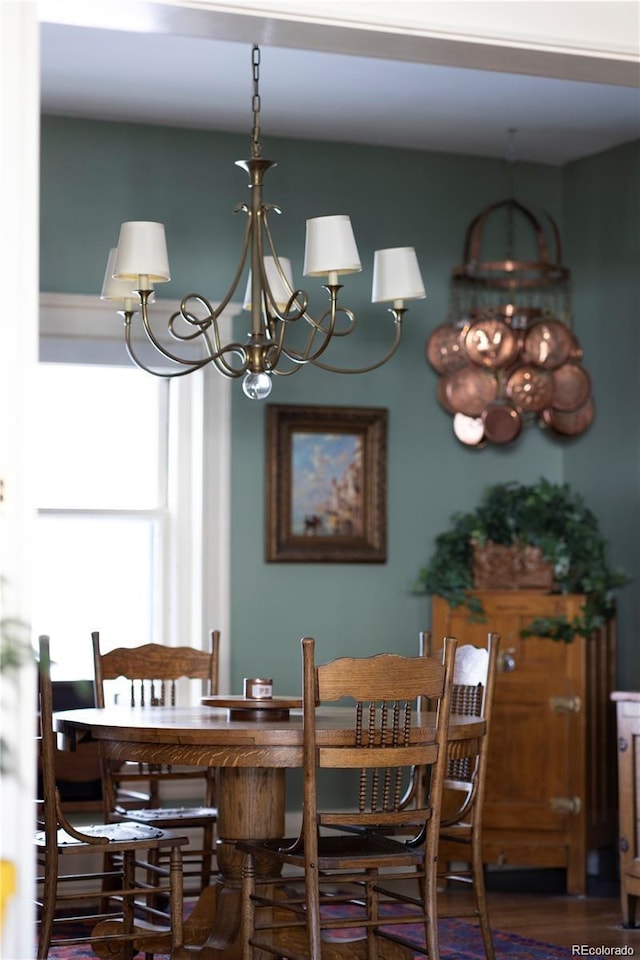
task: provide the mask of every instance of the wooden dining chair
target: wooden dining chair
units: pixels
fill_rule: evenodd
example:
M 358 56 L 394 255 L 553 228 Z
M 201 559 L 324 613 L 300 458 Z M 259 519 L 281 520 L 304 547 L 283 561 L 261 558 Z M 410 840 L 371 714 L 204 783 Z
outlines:
M 38 801 L 39 823 L 34 840 L 37 854 L 39 895 L 36 900 L 38 932 L 37 960 L 45 960 L 51 946 L 90 943 L 101 955 L 127 958 L 142 950 L 147 956 L 181 947 L 183 934 L 182 847 L 189 839 L 155 827 L 125 821 L 78 827 L 73 825 L 64 813 L 56 783 L 56 735 L 53 729 L 53 715 L 49 636 L 39 637 L 39 733 L 38 742 L 42 773 L 41 782 L 42 798 Z M 106 876 L 104 871 L 89 872 L 86 858 L 96 854 L 100 861 L 107 851 L 117 856 L 119 866 Z M 149 851 L 167 851 L 170 859 L 169 871 L 162 870 L 149 863 L 147 855 Z M 170 915 L 155 908 L 148 898 L 156 900 L 160 893 L 169 898 Z M 62 861 L 79 856 L 85 858 L 71 875 L 63 872 Z M 83 924 L 75 936 L 68 933 L 69 923 Z M 59 924 L 65 924 L 67 934 L 58 936 Z M 150 871 L 154 873 L 154 884 L 147 882 Z M 103 892 L 107 880 L 108 896 Z
M 441 794 L 447 758 L 447 738 L 456 640 L 446 639 L 443 660 L 385 654 L 364 658 L 342 658 L 316 666 L 314 639 L 302 639 L 303 681 L 303 743 L 304 787 L 301 833 L 294 839 L 238 842 L 237 847 L 246 854 L 243 870 L 243 920 L 244 960 L 263 950 L 274 955 L 318 960 L 331 937 L 363 939 L 369 960 L 396 945 L 403 946 L 403 926 L 410 922 L 424 924 L 427 957 L 439 959 L 436 908 L 436 862 Z M 319 745 L 315 736 L 316 709 L 346 698 L 350 705 L 332 743 Z M 344 770 L 348 782 L 355 770 L 354 794 L 341 810 L 327 809 L 322 800 L 322 776 Z M 419 763 L 431 771 L 428 795 L 419 810 L 401 808 L 413 767 Z M 417 869 L 424 878 L 420 897 L 398 891 L 397 882 L 414 877 Z M 419 722 L 427 716 L 415 712 L 419 696 L 429 697 L 434 707 L 429 724 Z M 384 834 L 398 824 L 415 825 L 411 837 L 395 839 Z
M 195 849 L 190 849 L 185 853 L 183 870 L 185 881 L 196 876 L 197 883 L 195 892 L 200 892 L 209 884 L 216 871 L 214 844 L 217 815 L 215 792 L 215 769 L 206 767 L 188 767 L 163 764 L 114 763 L 103 759 L 102 774 L 104 817 L 114 821 L 124 818 L 164 829 L 198 830 L 198 842 Z M 128 682 L 128 705 L 151 710 L 176 705 L 178 683 L 182 680 L 200 684 L 199 694 L 209 696 L 216 695 L 218 688 L 220 633 L 216 629 L 209 633 L 210 648 L 206 651 L 184 646 L 178 647 L 150 644 L 129 648 L 120 647 L 107 652 L 101 652 L 99 631 L 92 632 L 96 706 L 105 707 L 108 683 L 123 678 Z M 199 794 L 197 801 L 178 806 L 163 805 L 162 785 L 171 783 L 173 791 L 183 789 L 189 800 L 195 789 Z
M 487 960 L 496 960 L 487 906 L 482 851 L 482 823 L 491 722 L 500 637 L 497 633 L 489 633 L 486 648 L 467 644 L 459 644 L 456 651 L 451 704 L 452 714 L 485 718 L 486 732 L 480 739 L 473 738 L 450 742 L 446 774 L 444 778 L 438 861 L 438 881 L 446 886 L 460 884 L 472 887 L 473 903 L 462 907 L 449 898 L 439 915 L 476 917 L 479 921 Z M 429 632 L 420 633 L 420 650 L 424 656 L 437 656 Z

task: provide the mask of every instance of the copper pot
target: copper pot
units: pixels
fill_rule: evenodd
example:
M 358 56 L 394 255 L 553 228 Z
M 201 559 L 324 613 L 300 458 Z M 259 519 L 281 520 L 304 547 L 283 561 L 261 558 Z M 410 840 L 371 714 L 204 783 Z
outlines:
M 519 338 L 505 321 L 497 317 L 485 317 L 474 322 L 467 331 L 464 341 L 468 356 L 471 361 L 481 366 L 491 369 L 498 369 L 506 366 L 513 361 L 519 349 Z
M 525 364 L 516 368 L 509 376 L 506 386 L 506 394 L 511 400 L 516 410 L 537 412 L 552 404 L 554 393 L 554 385 L 551 372 L 537 367 L 531 364 Z
M 572 333 L 564 324 L 557 320 L 549 319 L 536 322 L 525 332 L 522 349 L 522 360 L 526 363 L 530 363 L 542 368 L 551 370 L 555 369 L 565 362 L 576 347 L 576 342 Z
M 493 402 L 496 398 L 498 393 L 498 384 L 496 378 L 490 371 L 469 365 L 447 374 L 444 390 L 447 404 L 453 411 L 462 413 L 471 417 L 477 417 L 481 415 L 488 404 Z
M 551 408 L 544 410 L 541 415 L 544 423 L 557 433 L 566 436 L 576 436 L 584 432 L 591 424 L 595 415 L 595 405 L 591 397 L 581 407 L 573 411 L 562 411 Z
M 487 439 L 496 444 L 506 444 L 515 440 L 520 434 L 522 427 L 522 421 L 519 413 L 511 404 L 505 401 L 498 401 L 489 405 L 483 413 L 484 432 Z
M 467 357 L 464 345 L 464 332 L 467 328 L 448 323 L 437 326 L 427 340 L 426 356 L 432 367 L 439 373 L 445 373 L 459 368 L 467 362 Z
M 557 410 L 567 412 L 577 410 L 587 401 L 591 392 L 591 384 L 589 375 L 583 367 L 578 364 L 569 362 L 554 370 L 552 374 L 553 382 L 553 396 L 552 407 Z
M 439 402 L 445 411 L 451 414 L 455 414 L 456 412 L 449 402 L 447 395 L 447 391 L 448 375 L 445 375 L 439 378 L 436 387 L 436 395 Z

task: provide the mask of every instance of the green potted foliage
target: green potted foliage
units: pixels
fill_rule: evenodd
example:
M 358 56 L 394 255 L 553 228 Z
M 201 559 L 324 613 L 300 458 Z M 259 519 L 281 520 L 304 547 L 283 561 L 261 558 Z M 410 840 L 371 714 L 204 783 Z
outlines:
M 415 588 L 416 593 L 443 596 L 452 607 L 466 605 L 474 619 L 483 619 L 484 612 L 479 598 L 471 593 L 476 585 L 474 578 L 474 555 L 478 549 L 494 544 L 520 548 L 536 548 L 550 569 L 550 588 L 553 592 L 584 595 L 585 599 L 580 616 L 569 622 L 565 617 L 537 619 L 521 632 L 523 636 L 540 636 L 569 642 L 576 633 L 589 638 L 613 613 L 613 590 L 630 580 L 622 570 L 613 571 L 608 564 L 606 543 L 599 530 L 596 517 L 585 505 L 582 498 L 570 489 L 568 484 L 557 484 L 541 479 L 538 483 L 529 486 L 511 482 L 493 485 L 487 489 L 477 509 L 472 512 L 456 513 L 452 518 L 452 527 L 435 538 L 435 551 L 428 566 L 421 568 Z M 504 582 L 504 587 L 514 586 L 512 582 Z

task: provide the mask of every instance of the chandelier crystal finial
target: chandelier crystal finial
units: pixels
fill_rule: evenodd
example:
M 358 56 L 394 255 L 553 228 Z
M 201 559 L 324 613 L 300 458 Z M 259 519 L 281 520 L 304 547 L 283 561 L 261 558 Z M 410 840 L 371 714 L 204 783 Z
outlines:
M 354 312 L 339 304 L 340 276 L 362 270 L 350 218 L 344 214 L 307 220 L 303 275 L 324 278 L 330 304 L 317 319 L 308 312 L 309 295 L 294 285 L 290 261 L 277 255 L 268 216 L 279 208 L 262 200 L 263 177 L 274 161 L 263 159 L 260 138 L 259 47 L 252 47 L 253 72 L 251 158 L 236 162 L 249 174 L 250 201 L 235 208 L 248 216 L 238 268 L 227 292 L 215 307 L 201 294 L 189 294 L 181 300 L 180 307 L 168 320 L 169 341 L 153 332 L 148 309 L 155 284 L 171 280 L 164 227 L 161 223 L 129 221 L 122 224 L 117 250 L 111 250 L 102 298 L 121 300 L 127 352 L 134 363 L 147 372 L 162 377 L 182 376 L 211 364 L 224 376 L 233 379 L 243 377 L 243 391 L 251 399 L 263 399 L 271 393 L 272 375 L 287 376 L 310 364 L 331 372 L 356 374 L 371 371 L 387 362 L 398 349 L 406 301 L 426 297 L 415 251 L 411 246 L 375 251 L 372 302 L 389 302 L 395 331 L 388 352 L 378 361 L 353 368 L 336 367 L 326 362 L 324 354 L 334 338 L 351 334 L 357 325 Z M 243 307 L 251 313 L 250 332 L 245 342 L 222 342 L 218 323 L 248 269 L 248 278 Z M 165 364 L 156 370 L 138 357 L 132 333 L 133 319 L 139 312 L 144 333 Z M 188 348 L 196 342 L 202 348 L 201 356 L 179 355 L 173 346 L 175 340 Z M 303 329 L 304 336 L 295 341 L 293 331 Z

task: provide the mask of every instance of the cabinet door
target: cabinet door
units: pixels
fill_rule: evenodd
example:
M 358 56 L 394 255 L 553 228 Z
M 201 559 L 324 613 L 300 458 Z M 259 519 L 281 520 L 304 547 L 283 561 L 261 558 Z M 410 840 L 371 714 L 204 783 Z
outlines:
M 450 609 L 438 598 L 433 598 L 433 629 L 436 637 L 442 633 L 456 636 L 460 642 L 485 644 L 488 630 L 501 634 L 499 673 L 496 684 L 484 813 L 484 828 L 489 834 L 492 829 L 511 831 L 514 842 L 517 834 L 542 830 L 541 842 L 545 842 L 545 831 L 551 843 L 576 830 L 583 815 L 584 795 L 584 746 L 583 675 L 584 641 L 577 636 L 571 644 L 536 637 L 520 638 L 520 631 L 536 616 L 545 616 L 558 611 L 558 605 L 579 599 L 550 597 L 545 594 L 495 591 L 480 594 L 487 618 L 485 623 L 472 623 L 465 608 Z

